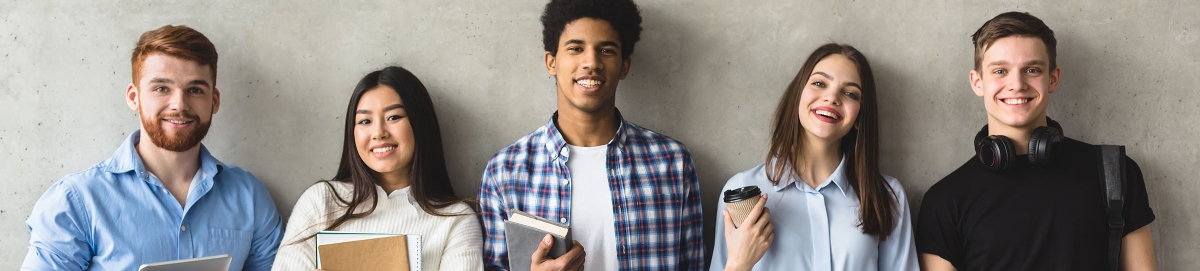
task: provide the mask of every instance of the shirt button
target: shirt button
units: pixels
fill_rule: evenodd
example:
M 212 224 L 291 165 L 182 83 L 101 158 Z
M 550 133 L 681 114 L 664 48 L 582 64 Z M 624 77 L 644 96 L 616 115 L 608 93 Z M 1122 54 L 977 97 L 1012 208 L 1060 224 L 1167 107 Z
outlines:
M 181 231 L 186 232 L 186 226 L 181 226 Z
M 563 182 L 563 184 L 569 184 L 570 182 L 570 180 L 568 179 L 564 179 Z
M 567 219 L 565 218 L 561 218 L 559 219 L 560 223 L 566 223 L 567 221 Z

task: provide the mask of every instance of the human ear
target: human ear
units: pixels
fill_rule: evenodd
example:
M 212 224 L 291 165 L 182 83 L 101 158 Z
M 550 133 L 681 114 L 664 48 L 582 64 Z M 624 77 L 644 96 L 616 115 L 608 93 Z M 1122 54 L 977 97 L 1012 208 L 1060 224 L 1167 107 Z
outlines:
M 631 66 L 632 62 L 632 58 L 630 57 L 625 57 L 622 64 L 622 70 L 620 78 L 622 80 L 626 78 Z
M 126 95 L 126 99 L 127 105 L 131 109 L 137 111 L 139 107 L 138 90 L 136 86 L 131 82 L 127 87 Z
M 555 57 L 552 53 L 547 51 L 544 56 L 545 66 L 546 64 L 546 69 L 549 75 L 556 76 L 557 72 L 555 68 L 556 63 L 554 62 L 556 61 Z
M 1055 92 L 1060 81 L 1061 69 L 1062 68 L 1057 66 L 1049 73 L 1050 79 L 1050 84 L 1048 89 L 1048 93 L 1052 93 Z
M 215 114 L 218 112 L 220 105 L 220 94 L 219 89 L 218 89 L 214 87 L 213 90 L 213 101 L 212 110 L 211 114 Z
M 980 97 L 984 97 L 984 92 L 982 82 L 982 76 L 977 70 L 973 69 L 969 73 L 969 82 L 975 95 Z

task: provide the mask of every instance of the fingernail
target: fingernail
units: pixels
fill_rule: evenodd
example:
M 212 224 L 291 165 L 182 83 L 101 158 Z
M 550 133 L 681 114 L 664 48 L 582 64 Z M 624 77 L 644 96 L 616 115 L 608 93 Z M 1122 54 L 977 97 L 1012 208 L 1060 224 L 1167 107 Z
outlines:
M 547 235 L 545 235 L 542 241 L 544 243 L 549 245 L 550 243 L 551 245 L 551 237 L 548 233 Z

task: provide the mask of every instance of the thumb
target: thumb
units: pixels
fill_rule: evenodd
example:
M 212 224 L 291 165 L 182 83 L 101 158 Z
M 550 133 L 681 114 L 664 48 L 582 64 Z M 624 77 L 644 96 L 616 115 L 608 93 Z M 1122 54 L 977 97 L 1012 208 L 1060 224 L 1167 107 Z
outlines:
M 722 210 L 723 217 L 724 229 L 727 237 L 731 231 L 736 228 L 736 226 L 733 222 L 728 210 L 726 209 L 727 210 Z
M 532 263 L 536 264 L 541 262 L 547 260 L 546 257 L 549 251 L 553 244 L 553 239 L 550 234 L 546 234 L 542 240 L 539 244 L 537 249 L 534 252 L 531 259 Z

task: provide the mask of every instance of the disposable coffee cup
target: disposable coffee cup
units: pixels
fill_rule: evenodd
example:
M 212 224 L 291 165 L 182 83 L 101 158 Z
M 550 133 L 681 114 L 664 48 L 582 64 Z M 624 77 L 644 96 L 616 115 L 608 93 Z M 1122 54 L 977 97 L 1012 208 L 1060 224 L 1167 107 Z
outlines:
M 757 186 L 748 186 L 739 188 L 727 190 L 723 192 L 724 198 L 723 200 L 732 218 L 735 228 L 742 223 L 748 214 L 759 201 L 761 192 Z

